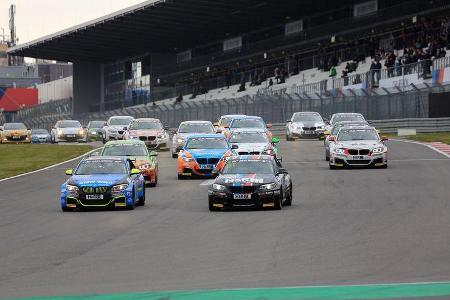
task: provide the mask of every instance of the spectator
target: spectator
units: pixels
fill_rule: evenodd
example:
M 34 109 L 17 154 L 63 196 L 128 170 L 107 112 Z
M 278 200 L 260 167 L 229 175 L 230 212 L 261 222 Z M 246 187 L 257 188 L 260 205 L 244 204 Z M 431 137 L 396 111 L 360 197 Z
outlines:
M 344 80 L 344 86 L 347 86 L 349 82 L 348 73 L 348 72 L 346 69 L 342 71 L 342 77 Z
M 385 65 L 387 69 L 387 74 L 389 78 L 394 76 L 394 67 L 396 59 L 396 57 L 394 53 L 393 52 L 389 52 L 387 56 L 385 61 Z
M 277 84 L 281 83 L 280 82 L 281 76 L 281 72 L 279 68 L 280 67 L 276 67 L 274 71 L 274 76 Z
M 176 98 L 174 104 L 175 107 L 177 104 L 181 104 L 181 103 L 183 100 L 183 95 L 180 93 Z
M 335 66 L 331 66 L 329 74 L 329 77 L 334 77 L 338 74 L 337 73 Z
M 395 61 L 395 75 L 397 76 L 401 76 L 402 74 L 402 68 L 401 59 L 399 58 L 398 57 Z
M 245 72 L 241 72 L 241 75 L 240 86 L 238 90 L 238 92 L 241 92 L 246 90 L 245 85 L 246 85 Z
M 381 76 L 381 68 L 382 68 L 381 64 L 377 58 L 374 62 L 373 60 L 372 63 L 370 67 L 372 83 L 373 86 L 377 86 Z
M 268 84 L 270 88 L 272 86 L 273 86 L 274 83 L 271 77 Z

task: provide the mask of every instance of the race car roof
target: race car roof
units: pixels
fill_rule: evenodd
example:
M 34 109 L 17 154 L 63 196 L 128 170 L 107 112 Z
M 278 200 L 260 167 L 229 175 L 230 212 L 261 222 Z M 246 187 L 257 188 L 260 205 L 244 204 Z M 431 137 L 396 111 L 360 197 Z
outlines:
M 228 159 L 231 161 L 237 161 L 254 160 L 273 160 L 274 158 L 273 156 L 269 155 L 241 155 L 237 156 L 233 156 Z
M 115 156 L 91 156 L 93 157 L 88 157 L 82 160 L 85 161 L 118 161 L 125 162 L 129 159 L 125 157 Z
M 225 136 L 221 134 L 202 134 L 198 133 L 200 134 L 194 134 L 190 136 L 189 136 L 188 140 L 194 138 L 217 138 L 226 140 Z
M 323 1 L 305 0 L 300 1 L 296 0 L 232 0 L 222 1 L 200 0 L 150 0 L 142 3 L 67 29 L 12 48 L 7 52 L 11 55 L 66 61 L 86 61 L 107 62 L 148 53 L 164 53 L 169 52 L 176 53 L 200 45 L 241 35 L 243 31 L 248 32 L 254 31 L 271 26 L 297 20 L 323 11 Z M 340 0 L 326 3 L 327 9 L 331 11 L 339 7 L 352 4 L 355 0 Z

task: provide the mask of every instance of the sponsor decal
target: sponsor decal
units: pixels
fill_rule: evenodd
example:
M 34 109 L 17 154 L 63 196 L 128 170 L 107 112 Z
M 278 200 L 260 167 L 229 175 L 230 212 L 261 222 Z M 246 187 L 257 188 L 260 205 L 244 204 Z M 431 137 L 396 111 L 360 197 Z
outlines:
M 263 179 L 261 178 L 228 178 L 223 181 L 227 184 L 240 183 L 257 183 L 261 184 L 263 183 Z
M 108 191 L 108 187 L 83 187 L 82 190 L 84 193 L 89 194 L 102 194 L 107 192 Z

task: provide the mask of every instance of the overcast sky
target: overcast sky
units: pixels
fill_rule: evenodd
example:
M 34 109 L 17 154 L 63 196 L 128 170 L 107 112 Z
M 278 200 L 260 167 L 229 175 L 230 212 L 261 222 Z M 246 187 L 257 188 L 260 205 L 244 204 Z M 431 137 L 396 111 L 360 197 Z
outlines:
M 143 0 L 0 0 L 0 40 L 2 33 L 1 27 L 5 29 L 5 34 L 9 35 L 9 18 L 8 11 L 11 4 L 16 4 L 16 24 L 17 36 L 19 39 L 19 44 L 24 43 L 67 28 L 105 15 L 145 1 Z

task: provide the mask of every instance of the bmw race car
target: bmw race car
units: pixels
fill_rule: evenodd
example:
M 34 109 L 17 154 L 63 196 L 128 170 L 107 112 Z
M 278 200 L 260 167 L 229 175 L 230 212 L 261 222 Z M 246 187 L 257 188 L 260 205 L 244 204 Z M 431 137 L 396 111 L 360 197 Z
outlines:
M 168 133 L 159 119 L 149 118 L 143 118 L 139 119 L 134 119 L 130 124 L 127 131 L 124 132 L 123 139 L 126 140 L 138 140 L 142 141 L 146 144 L 149 149 L 162 150 L 168 150 L 169 139 L 169 135 Z
M 237 115 L 224 115 L 220 117 L 217 123 L 214 123 L 214 126 L 218 132 L 223 133 L 224 133 L 229 130 L 229 128 L 230 124 L 234 117 L 235 118 L 239 118 L 247 116 L 245 115 L 241 115 L 235 114 Z
M 112 156 L 125 157 L 130 160 L 136 168 L 140 170 L 143 175 L 145 180 L 148 185 L 153 187 L 157 185 L 158 181 L 158 162 L 157 158 L 158 154 L 156 151 L 149 151 L 146 145 L 143 141 L 137 140 L 122 140 L 118 141 L 113 141 L 107 142 L 100 152 L 100 156 Z
M 372 127 L 364 126 L 362 127 L 344 127 L 340 129 L 336 137 L 330 137 L 330 141 L 335 142 L 330 144 L 330 156 L 329 165 L 330 169 L 335 169 L 339 167 L 376 167 L 387 168 L 388 158 L 388 150 L 386 144 L 385 146 L 386 137 L 380 137 L 376 129 Z
M 272 132 L 268 128 L 272 128 L 272 124 L 266 124 L 262 117 L 254 116 L 245 116 L 243 117 L 236 117 L 232 119 L 229 128 L 229 130 L 225 132 L 225 137 L 229 138 L 232 132 L 236 130 L 244 131 L 245 130 L 262 132 L 266 133 L 271 140 L 272 138 Z
M 145 205 L 145 183 L 144 178 L 138 169 L 136 169 L 131 161 L 125 158 L 117 157 L 91 157 L 82 160 L 74 170 L 70 169 L 66 171 L 66 175 L 72 176 L 61 185 L 60 200 L 61 207 L 64 212 L 73 210 L 79 208 L 93 208 L 122 207 L 132 210 L 137 205 Z
M 342 127 L 363 126 L 369 126 L 369 125 L 366 121 L 362 122 L 342 121 L 343 122 L 338 122 L 334 124 L 330 131 L 325 131 L 324 148 L 325 146 L 325 160 L 329 162 L 330 150 L 330 137 L 336 137 L 337 134 Z
M 265 154 L 275 156 L 280 162 L 282 159 L 279 150 L 276 146 L 280 141 L 279 139 L 274 137 L 270 141 L 266 133 L 262 132 L 247 130 L 234 130 L 231 135 L 228 141 L 234 149 L 232 151 L 234 155 L 258 155 Z
M 242 156 L 233 156 L 228 160 L 220 174 L 208 188 L 209 208 L 210 211 L 226 208 L 247 207 L 252 208 L 268 208 L 281 209 L 284 205 L 289 206 L 292 204 L 292 182 L 290 176 L 286 170 L 282 168 L 273 156 L 267 155 L 244 155 Z
M 188 177 L 198 176 L 203 177 L 210 177 L 214 176 L 213 170 L 221 170 L 225 162 L 232 154 L 230 145 L 223 135 L 211 134 L 204 134 L 202 135 L 195 135 L 188 138 L 185 145 L 178 155 L 178 178 L 181 179 Z
M 315 112 L 297 112 L 293 114 L 291 119 L 287 121 L 286 132 L 286 137 L 287 141 L 292 141 L 296 138 L 317 138 L 322 139 L 324 136 L 325 125 L 324 121 L 319 113 Z
M 51 141 L 51 137 L 49 133 L 46 129 L 32 129 L 31 132 L 31 143 L 35 144 L 42 143 L 50 143 Z
M 210 121 L 185 121 L 180 124 L 178 129 L 173 136 L 171 151 L 172 155 L 172 158 L 178 158 L 178 153 L 184 146 L 188 138 L 193 135 L 200 134 L 212 134 L 216 132 L 216 130 L 213 125 Z
M 366 122 L 366 121 L 363 115 L 359 113 L 336 113 L 331 116 L 331 118 L 329 124 L 327 125 L 325 129 L 329 131 L 337 122 L 349 121 L 354 122 Z

